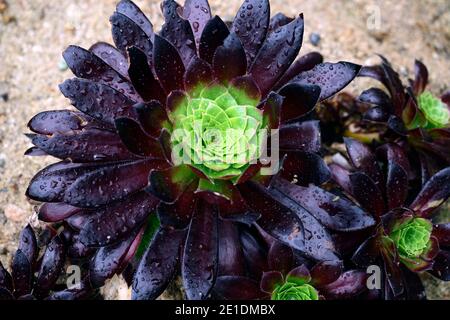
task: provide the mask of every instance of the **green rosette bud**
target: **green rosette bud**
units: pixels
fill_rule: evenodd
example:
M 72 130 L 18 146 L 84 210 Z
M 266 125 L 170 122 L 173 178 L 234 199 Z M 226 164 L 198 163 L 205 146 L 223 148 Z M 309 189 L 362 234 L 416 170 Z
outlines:
M 394 228 L 389 236 L 394 242 L 397 248 L 400 257 L 411 258 L 416 258 L 423 254 L 429 247 L 430 240 L 432 229 L 432 225 L 430 221 L 422 218 L 412 218 Z
M 265 133 L 263 126 L 263 116 L 261 111 L 256 107 L 258 102 L 250 98 L 244 92 L 232 87 L 228 88 L 220 85 L 216 85 L 208 87 L 199 87 L 194 90 L 170 113 L 174 124 L 171 141 L 173 150 L 176 150 L 174 154 L 174 162 L 178 164 L 190 164 L 212 180 L 218 179 L 231 180 L 238 177 L 248 168 L 251 163 L 255 163 L 261 154 L 262 144 Z
M 319 296 L 317 290 L 312 286 L 308 284 L 303 284 L 299 285 L 298 283 L 288 281 L 283 284 L 276 287 L 272 294 L 272 300 L 319 300 Z
M 423 92 L 418 98 L 419 109 L 423 112 L 427 121 L 427 128 L 441 128 L 445 127 L 449 124 L 450 116 L 449 110 L 445 104 L 437 98 L 433 96 L 430 92 Z

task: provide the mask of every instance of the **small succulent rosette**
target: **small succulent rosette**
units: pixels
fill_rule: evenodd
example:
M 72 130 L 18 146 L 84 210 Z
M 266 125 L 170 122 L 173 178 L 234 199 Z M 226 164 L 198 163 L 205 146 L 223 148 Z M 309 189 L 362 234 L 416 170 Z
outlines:
M 285 247 L 281 244 L 275 242 L 272 246 L 269 252 L 269 268 L 275 270 L 263 273 L 260 284 L 261 290 L 269 295 L 271 300 L 298 300 L 343 299 L 356 298 L 367 291 L 366 282 L 367 276 L 364 271 L 354 270 L 344 270 L 343 262 L 339 260 L 314 263 L 309 262 L 312 267 L 308 268 L 306 263 L 295 266 L 297 264 L 302 262 L 297 262 L 291 249 Z
M 439 99 L 426 89 L 429 76 L 426 66 L 420 61 L 415 61 L 415 78 L 409 81 L 409 86 L 404 86 L 399 76 L 394 70 L 392 65 L 382 56 L 382 64 L 374 66 L 362 68 L 359 76 L 372 78 L 381 82 L 387 91 L 377 88 L 371 88 L 365 91 L 356 99 L 365 105 L 365 109 L 369 106 L 368 110 L 364 112 L 363 119 L 368 122 L 375 124 L 383 124 L 390 129 L 388 133 L 394 133 L 394 138 L 406 139 L 412 148 L 420 152 L 420 160 L 424 169 L 429 170 L 428 166 L 434 166 L 439 170 L 450 164 L 450 155 L 448 151 L 450 147 L 450 121 L 450 91 L 445 92 Z M 436 160 L 444 164 L 435 164 Z M 382 137 L 393 140 L 388 137 Z
M 45 299 L 52 300 L 69 300 L 86 298 L 93 296 L 93 292 L 88 283 L 82 279 L 72 287 L 68 288 L 66 284 L 59 283 L 59 279 L 64 279 L 63 274 L 63 269 L 66 263 L 66 241 L 63 235 L 58 235 L 53 229 L 47 229 L 43 232 L 42 241 L 38 244 L 34 231 L 28 224 L 21 232 L 19 242 L 19 246 L 13 257 L 12 266 L 12 272 L 10 273 L 0 264 L 0 300 L 41 300 Z
M 405 267 L 414 272 L 428 271 L 444 280 L 449 280 L 448 265 L 449 265 L 448 242 L 446 236 L 449 225 L 433 225 L 430 219 L 437 210 L 450 197 L 450 168 L 443 169 L 430 178 L 424 185 L 417 188 L 410 183 L 410 165 L 404 149 L 396 144 L 387 144 L 378 148 L 376 155 L 369 147 L 358 141 L 346 138 L 345 142 L 349 161 L 339 156 L 335 157 L 335 162 L 330 165 L 334 181 L 366 210 L 372 214 L 379 223 L 373 235 L 363 242 L 351 259 L 358 265 L 362 267 L 380 263 L 379 258 L 382 257 L 386 278 L 387 292 L 391 292 L 394 298 L 408 292 L 408 281 L 413 282 L 420 283 L 419 278 L 409 274 L 407 282 L 403 276 Z M 408 200 L 415 196 L 414 200 Z

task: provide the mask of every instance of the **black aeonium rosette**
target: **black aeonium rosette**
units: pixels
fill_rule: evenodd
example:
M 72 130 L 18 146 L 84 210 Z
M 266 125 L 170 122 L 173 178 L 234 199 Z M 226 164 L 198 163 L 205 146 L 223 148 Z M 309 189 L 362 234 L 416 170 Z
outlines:
M 398 145 L 391 143 L 380 146 L 374 154 L 370 147 L 354 139 L 345 139 L 348 158 L 334 157 L 335 161 L 330 166 L 334 181 L 376 219 L 377 225 L 370 236 L 356 237 L 352 241 L 357 249 L 352 258 L 353 262 L 362 267 L 377 265 L 384 269 L 383 287 L 379 295 L 385 299 L 421 299 L 425 297 L 424 289 L 417 274 L 427 271 L 438 278 L 445 281 L 449 280 L 448 224 L 435 224 L 432 219 L 450 195 L 450 168 L 443 169 L 430 178 L 423 186 L 417 187 L 411 184 L 411 168 L 405 149 Z
M 78 283 L 74 283 L 72 287 L 59 280 L 64 280 L 64 268 L 66 265 L 67 241 L 64 233 L 57 233 L 57 231 L 49 228 L 42 232 L 40 239 L 37 239 L 35 232 L 29 224 L 21 231 L 19 242 L 19 246 L 14 255 L 11 266 L 11 272 L 10 274 L 0 262 L 0 300 L 60 300 L 85 299 L 94 297 L 94 291 L 84 279 L 80 278 Z
M 404 85 L 396 71 L 386 58 L 381 57 L 382 61 L 379 65 L 362 68 L 360 76 L 369 77 L 381 82 L 385 90 L 378 88 L 371 88 L 362 92 L 357 99 L 360 104 L 361 110 L 365 109 L 363 119 L 367 124 L 375 126 L 375 132 L 380 133 L 382 142 L 394 142 L 405 145 L 410 156 L 420 163 L 421 169 L 422 182 L 425 183 L 434 173 L 450 165 L 450 155 L 448 151 L 450 147 L 450 92 L 445 92 L 439 99 L 428 90 L 429 74 L 427 67 L 420 61 L 416 60 L 414 66 L 414 79 L 410 79 L 408 85 Z M 374 129 L 368 128 L 368 132 Z M 363 137 L 365 132 L 361 132 Z
M 51 155 L 62 161 L 45 168 L 34 177 L 27 191 L 28 197 L 45 203 L 40 211 L 40 218 L 47 222 L 63 224 L 71 235 L 71 253 L 82 258 L 91 258 L 90 275 L 93 286 L 97 287 L 114 274 L 123 271 L 138 251 L 143 260 L 133 262 L 136 268 L 133 284 L 133 294 L 136 299 L 155 298 L 163 291 L 180 266 L 187 297 L 191 299 L 207 298 L 216 277 L 220 236 L 219 224 L 222 219 L 251 223 L 258 218 L 258 225 L 274 237 L 318 259 L 336 259 L 329 238 L 306 237 L 301 226 L 313 218 L 303 209 L 287 209 L 267 193 L 266 186 L 270 177 L 263 172 L 270 164 L 259 160 L 266 145 L 273 149 L 271 130 L 278 129 L 280 157 L 283 161 L 279 179 L 295 180 L 299 185 L 320 184 L 329 179 L 329 170 L 320 156 L 320 134 L 317 121 L 305 121 L 304 117 L 312 112 L 317 102 L 326 99 L 341 90 L 357 75 L 360 67 L 347 62 L 323 63 L 320 54 L 311 53 L 296 60 L 302 43 L 304 23 L 302 15 L 291 19 L 279 13 L 271 19 L 268 0 L 246 0 L 231 24 L 226 24 L 217 16 L 212 17 L 207 0 L 187 1 L 183 7 L 170 0 L 161 3 L 165 22 L 160 32 L 155 32 L 149 20 L 131 1 L 122 0 L 111 18 L 114 46 L 99 42 L 88 50 L 72 45 L 64 53 L 65 60 L 76 77 L 63 83 L 59 88 L 77 110 L 48 111 L 37 115 L 29 123 L 33 146 L 28 155 Z M 364 228 L 373 223 L 367 218 L 337 228 Z M 321 222 L 332 224 L 321 211 L 314 227 L 322 230 Z M 223 137 L 230 128 L 236 135 Z M 268 210 L 263 201 L 268 202 L 273 210 Z

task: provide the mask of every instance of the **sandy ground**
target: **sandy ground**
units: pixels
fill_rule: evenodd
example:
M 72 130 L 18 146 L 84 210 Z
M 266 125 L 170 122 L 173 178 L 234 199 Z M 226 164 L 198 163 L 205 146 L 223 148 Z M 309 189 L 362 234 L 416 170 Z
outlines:
M 61 53 L 70 43 L 88 47 L 98 40 L 111 42 L 109 16 L 113 13 L 116 0 L 0 0 L 0 259 L 5 264 L 9 263 L 20 230 L 28 221 L 37 224 L 34 214 L 34 204 L 27 201 L 24 195 L 28 182 L 35 173 L 53 159 L 27 158 L 22 155 L 30 145 L 25 136 L 27 122 L 34 114 L 46 110 L 68 107 L 68 103 L 59 92 L 57 86 L 65 79 L 72 76 L 62 63 Z M 397 0 L 393 1 L 359 0 L 334 1 L 322 0 L 271 0 L 272 12 L 281 11 L 292 16 L 304 11 L 306 24 L 305 41 L 302 52 L 320 50 L 329 61 L 347 60 L 363 64 L 377 63 L 376 53 L 383 53 L 398 67 L 402 75 L 407 76 L 411 71 L 414 58 L 421 58 L 431 70 L 431 89 L 437 94 L 442 93 L 450 83 L 450 0 Z M 232 19 L 242 0 L 211 0 L 212 11 L 228 20 Z M 158 0 L 135 0 L 158 28 L 162 23 Z M 128 298 L 130 293 L 120 280 L 114 279 L 105 290 L 106 298 Z M 429 298 L 450 299 L 450 286 L 438 283 L 431 279 L 428 283 Z M 317 47 L 312 46 L 310 39 L 312 33 L 319 34 L 321 39 Z M 358 88 L 358 81 L 348 89 L 355 92 Z

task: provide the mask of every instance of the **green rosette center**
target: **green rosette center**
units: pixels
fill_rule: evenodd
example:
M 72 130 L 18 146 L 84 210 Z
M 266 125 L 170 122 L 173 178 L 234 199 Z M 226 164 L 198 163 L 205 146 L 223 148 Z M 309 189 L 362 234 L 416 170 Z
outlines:
M 244 91 L 231 87 L 227 87 L 220 85 L 198 87 L 194 90 L 176 106 L 175 110 L 170 114 L 173 124 L 173 133 L 171 139 L 174 160 L 175 164 L 188 164 L 199 170 L 211 180 L 220 179 L 229 180 L 236 179 L 248 168 L 251 163 L 255 163 L 261 154 L 262 143 L 266 133 L 263 129 L 263 118 L 262 111 L 257 108 L 258 101 L 251 98 Z

